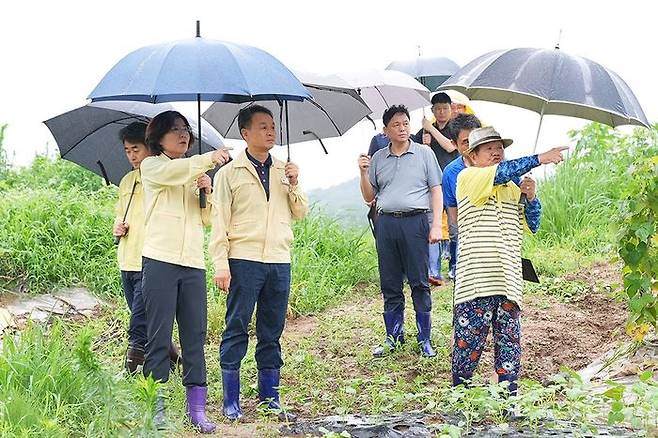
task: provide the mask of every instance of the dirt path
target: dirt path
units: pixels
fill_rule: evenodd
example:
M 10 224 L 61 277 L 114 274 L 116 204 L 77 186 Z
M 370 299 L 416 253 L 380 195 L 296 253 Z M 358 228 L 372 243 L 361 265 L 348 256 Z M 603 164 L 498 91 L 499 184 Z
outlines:
M 344 305 L 328 310 L 317 316 L 300 317 L 287 322 L 282 342 L 287 364 L 282 379 L 288 389 L 303 395 L 293 401 L 288 396 L 289 404 L 303 418 L 315 418 L 336 414 L 334 398 L 351 382 L 373 382 L 387 375 L 394 381 L 411 381 L 422 376 L 434 385 L 445 385 L 449 380 L 449 344 L 451 328 L 451 296 L 449 286 L 434 289 L 434 340 L 440 355 L 430 364 L 418 361 L 416 352 L 409 347 L 397 354 L 397 359 L 377 363 L 370 358 L 370 348 L 380 340 L 382 330 L 381 313 L 381 299 L 376 296 L 360 294 Z M 619 282 L 617 268 L 607 265 L 597 265 L 581 273 L 570 275 L 566 280 L 590 284 L 567 303 L 547 294 L 527 294 L 522 319 L 523 376 L 541 381 L 557 373 L 562 365 L 579 370 L 610 349 L 616 341 L 623 338 L 622 330 L 627 314 L 625 305 L 610 298 L 610 285 Z M 254 396 L 243 399 L 244 420 L 236 425 L 221 423 L 217 436 L 235 437 L 278 436 L 280 424 L 264 422 L 258 417 Z M 486 376 L 494 365 L 490 338 L 479 371 Z M 411 305 L 407 302 L 406 327 L 410 340 L 415 333 Z M 349 407 L 349 413 L 358 413 L 368 408 L 358 401 Z M 212 418 L 221 418 L 221 405 L 212 411 Z M 313 395 L 313 385 L 323 384 L 317 395 Z M 387 372 L 386 367 L 397 362 L 400 366 Z M 322 399 L 324 392 L 332 393 L 331 400 Z
M 590 285 L 587 291 L 565 303 L 550 295 L 527 295 L 522 314 L 522 326 L 523 376 L 541 381 L 559 372 L 561 366 L 577 369 L 582 368 L 610 349 L 615 342 L 623 338 L 623 325 L 628 315 L 627 305 L 612 298 L 610 292 L 611 285 L 620 283 L 619 271 L 615 266 L 603 264 L 593 266 L 585 271 L 567 276 L 565 280 L 586 282 Z M 302 317 L 289 321 L 284 332 L 284 339 L 288 341 L 312 336 L 324 320 L 329 320 L 356 314 L 368 318 L 380 312 L 381 298 L 363 298 L 325 312 L 321 317 Z M 479 370 L 493 369 L 491 335 Z M 433 289 L 435 303 L 440 295 L 450 294 L 450 286 Z M 435 331 L 433 338 L 446 341 L 445 337 Z M 356 343 L 363 335 L 357 331 L 354 335 Z M 355 370 L 354 377 L 363 377 L 358 374 L 365 370 Z M 406 320 L 412 312 L 408 308 Z M 347 359 L 344 364 L 351 365 Z

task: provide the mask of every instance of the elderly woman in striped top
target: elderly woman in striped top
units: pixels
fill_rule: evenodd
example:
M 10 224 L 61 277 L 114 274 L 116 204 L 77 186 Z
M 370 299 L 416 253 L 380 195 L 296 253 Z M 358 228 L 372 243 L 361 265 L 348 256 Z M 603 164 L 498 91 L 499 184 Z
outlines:
M 452 362 L 453 385 L 459 385 L 471 379 L 479 361 L 490 327 L 493 328 L 495 367 L 499 382 L 508 381 L 510 393 L 516 394 L 520 363 L 520 309 L 522 302 L 521 244 L 524 227 L 535 233 L 539 226 L 541 205 L 535 194 L 535 182 L 529 178 L 520 177 L 541 164 L 561 163 L 563 147 L 554 148 L 542 154 L 504 161 L 504 149 L 513 142 L 509 139 L 504 139 L 491 127 L 473 129 L 469 136 L 469 147 L 465 152 L 473 165 L 463 170 L 458 176 L 457 185 L 459 248 L 454 296 L 454 340 Z M 527 202 L 521 202 L 522 194 L 527 198 Z

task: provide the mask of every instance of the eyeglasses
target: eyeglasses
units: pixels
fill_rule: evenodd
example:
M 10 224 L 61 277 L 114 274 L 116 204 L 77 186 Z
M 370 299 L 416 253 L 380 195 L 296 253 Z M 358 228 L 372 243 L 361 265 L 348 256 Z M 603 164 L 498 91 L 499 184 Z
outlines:
M 181 127 L 174 127 L 170 128 L 169 132 L 180 135 L 183 134 L 187 133 L 188 134 L 192 134 L 193 131 L 192 131 L 191 127 L 185 126 Z

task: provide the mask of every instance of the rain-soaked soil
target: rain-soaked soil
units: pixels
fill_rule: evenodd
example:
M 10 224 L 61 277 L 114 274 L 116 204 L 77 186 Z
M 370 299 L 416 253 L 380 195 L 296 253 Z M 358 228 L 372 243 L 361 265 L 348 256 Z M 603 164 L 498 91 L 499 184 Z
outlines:
M 575 369 L 583 368 L 613 347 L 616 341 L 623 338 L 622 330 L 627 314 L 625 305 L 611 298 L 609 291 L 612 284 L 619 283 L 619 267 L 603 264 L 591 267 L 586 271 L 571 275 L 565 279 L 589 284 L 589 288 L 567 302 L 561 301 L 549 295 L 531 295 L 527 297 L 522 315 L 523 376 L 543 381 L 556 374 L 563 365 Z M 246 422 L 239 424 L 220 424 L 216 436 L 230 437 L 323 435 L 327 431 L 338 433 L 345 431 L 353 437 L 368 438 L 373 437 L 427 437 L 437 435 L 439 424 L 457 424 L 460 419 L 416 413 L 400 413 L 387 416 L 363 416 L 355 415 L 302 419 L 295 424 L 285 425 L 274 423 Z M 577 436 L 636 436 L 625 428 L 608 428 L 602 425 L 596 433 L 582 434 L 577 425 L 565 423 L 540 425 L 536 430 L 527 429 L 512 420 L 506 428 L 486 426 L 474 427 L 468 436 L 477 437 L 510 436 L 573 436 L 578 431 Z M 319 318 L 311 316 L 289 320 L 283 336 L 289 339 L 311 335 L 319 326 Z M 31 312 L 33 316 L 40 311 L 62 314 L 81 313 L 68 297 L 58 297 L 55 303 L 41 303 Z M 328 311 L 335 314 L 364 312 L 364 306 L 378 309 L 381 304 L 375 297 L 348 304 Z M 481 369 L 492 369 L 492 352 L 490 347 L 483 356 Z M 9 308 L 16 304 L 14 300 L 0 294 L 0 303 Z M 87 311 L 94 311 L 95 305 L 81 305 Z M 363 371 L 355 366 L 354 371 L 356 377 Z M 449 289 L 445 288 L 438 293 L 449 293 Z
M 620 282 L 618 267 L 602 263 L 579 273 L 569 275 L 566 280 L 581 282 L 586 287 L 566 302 L 549 295 L 529 295 L 523 307 L 522 322 L 523 376 L 545 382 L 564 366 L 577 370 L 586 366 L 614 347 L 616 341 L 623 339 L 623 326 L 628 314 L 625 304 L 613 298 L 610 293 L 611 286 Z M 365 438 L 384 437 L 427 437 L 437 435 L 439 424 L 458 424 L 459 418 L 431 416 L 415 413 L 402 413 L 388 416 L 334 416 L 322 418 L 301 420 L 295 424 L 283 426 L 278 433 L 292 436 L 321 435 L 327 431 L 338 433 L 345 431 L 353 437 Z M 578 425 L 564 422 L 540 424 L 536 429 L 528 428 L 513 420 L 506 426 L 487 426 L 473 427 L 467 437 L 497 437 L 501 436 L 530 437 L 612 436 L 627 437 L 636 436 L 636 432 L 620 427 L 597 426 L 596 432 L 583 432 Z M 311 333 L 318 326 L 315 317 L 303 317 L 289 322 L 286 328 L 287 335 L 292 337 Z M 481 369 L 493 369 L 493 354 L 489 341 L 489 347 L 483 356 Z M 379 305 L 377 301 L 370 303 L 348 304 L 341 311 L 363 311 L 363 305 Z

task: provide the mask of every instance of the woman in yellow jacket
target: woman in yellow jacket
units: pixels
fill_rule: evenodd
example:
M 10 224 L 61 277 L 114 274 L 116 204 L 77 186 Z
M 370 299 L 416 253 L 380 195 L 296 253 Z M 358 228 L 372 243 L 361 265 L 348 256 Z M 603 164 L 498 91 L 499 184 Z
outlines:
M 216 426 L 207 419 L 205 412 L 207 389 L 204 349 L 207 326 L 207 303 L 203 241 L 203 227 L 210 224 L 211 203 L 204 209 L 199 208 L 199 190 L 211 191 L 211 181 L 205 172 L 228 161 L 229 157 L 226 149 L 219 150 L 186 158 L 186 154 L 194 139 L 190 126 L 186 118 L 176 111 L 166 111 L 154 117 L 147 127 L 146 141 L 152 155 L 141 162 L 141 174 L 144 192 L 145 236 L 143 251 L 143 295 L 146 308 L 147 340 L 144 373 L 161 382 L 167 381 L 169 376 L 169 346 L 175 316 L 178 323 L 180 340 L 183 354 L 183 383 L 186 387 L 187 403 L 187 414 L 191 422 L 201 433 L 212 433 Z M 155 422 L 160 428 L 165 426 L 164 403 L 162 396 L 157 399 Z

